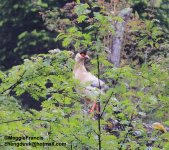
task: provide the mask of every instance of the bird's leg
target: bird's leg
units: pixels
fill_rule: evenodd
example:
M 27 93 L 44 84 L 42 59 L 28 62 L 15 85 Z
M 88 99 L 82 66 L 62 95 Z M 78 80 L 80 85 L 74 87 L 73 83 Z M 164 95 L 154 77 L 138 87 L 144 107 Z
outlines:
M 85 102 L 87 105 L 87 106 L 91 104 L 91 100 L 87 98 L 86 97 Z M 88 112 L 92 113 L 93 112 L 95 107 L 93 103 L 92 107 Z
M 99 112 L 99 105 L 96 103 L 95 109 L 98 114 Z
M 90 113 L 94 112 L 95 109 L 97 113 L 98 112 L 99 112 L 98 108 L 99 110 L 98 105 L 96 102 L 94 102 L 91 109 L 89 111 Z
M 94 112 L 96 106 L 96 102 L 94 102 L 91 109 L 89 111 L 90 113 Z
M 88 112 L 93 113 L 95 110 L 98 114 L 99 110 L 98 105 L 95 100 L 92 105 L 91 109 L 88 110 L 90 111 Z M 87 105 L 91 104 L 91 100 L 87 98 L 85 100 Z

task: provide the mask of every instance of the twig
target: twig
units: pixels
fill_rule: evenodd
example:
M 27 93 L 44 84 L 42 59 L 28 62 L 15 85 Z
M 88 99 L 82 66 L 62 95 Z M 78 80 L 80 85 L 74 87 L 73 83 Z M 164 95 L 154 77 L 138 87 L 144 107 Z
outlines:
M 26 71 L 25 69 L 23 73 L 17 81 L 9 87 L 0 93 L 3 94 L 8 90 L 12 91 L 15 87 L 21 83 L 22 78 L 24 75 Z
M 5 124 L 15 122 L 22 121 L 26 120 L 22 118 L 17 120 L 13 120 L 2 122 L 0 122 L 0 124 Z
M 17 119 L 3 122 L 0 122 L 0 124 L 6 124 L 20 121 L 43 121 L 52 122 L 56 122 L 54 121 L 49 120 L 35 119 L 26 119 L 20 118 L 22 119 Z
M 24 70 L 24 71 L 20 77 L 16 82 L 6 89 L 0 93 L 0 94 L 4 94 L 6 91 L 10 90 L 10 92 L 14 89 L 16 89 L 14 88 L 22 82 L 22 79 L 24 75 L 26 72 L 26 70 Z M 35 75 L 37 76 L 26 77 L 27 80 L 30 80 L 38 77 L 42 75 Z M 45 67 L 43 66 L 39 68 L 35 71 L 39 71 Z M 51 65 L 54 61 L 53 59 L 51 62 Z
M 97 62 L 98 76 L 99 87 L 100 91 L 98 99 L 99 99 L 97 103 L 98 107 L 98 112 L 99 110 L 98 117 L 98 131 L 99 129 L 98 138 L 99 146 L 99 150 L 101 150 L 101 116 L 100 112 L 101 114 L 100 105 L 100 101 L 101 91 L 100 78 L 100 66 L 99 68 L 100 64 L 99 61 L 99 57 L 97 54 Z

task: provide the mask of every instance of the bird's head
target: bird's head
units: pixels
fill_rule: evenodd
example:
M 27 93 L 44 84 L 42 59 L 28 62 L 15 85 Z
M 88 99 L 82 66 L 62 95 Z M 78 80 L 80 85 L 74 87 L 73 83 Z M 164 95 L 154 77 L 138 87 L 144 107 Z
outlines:
M 77 53 L 75 57 L 75 61 L 78 62 L 86 60 L 84 59 L 89 59 L 89 57 L 86 52 L 79 52 L 81 53 Z

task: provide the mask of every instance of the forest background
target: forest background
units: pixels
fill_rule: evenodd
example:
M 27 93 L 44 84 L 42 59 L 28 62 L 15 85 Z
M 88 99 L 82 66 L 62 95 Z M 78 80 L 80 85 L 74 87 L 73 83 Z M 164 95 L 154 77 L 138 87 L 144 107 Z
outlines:
M 23 149 L 23 147 L 4 146 L 5 136 L 24 137 L 24 136 L 37 137 L 42 136 L 45 142 L 65 142 L 66 146 L 59 147 L 59 149 L 103 149 L 107 150 L 111 149 L 118 150 L 127 149 L 127 150 L 152 148 L 156 150 L 169 149 L 169 135 L 168 131 L 169 123 L 169 113 L 168 109 L 169 105 L 169 57 L 169 0 L 100 0 L 96 1 L 88 0 L 30 0 L 19 2 L 15 0 L 6 1 L 0 0 L 0 99 L 0 143 L 1 149 Z M 85 104 L 82 104 L 81 95 L 75 92 L 75 86 L 79 85 L 79 82 L 73 79 L 72 71 L 74 63 L 74 55 L 82 49 L 87 49 L 92 59 L 87 62 L 87 68 L 94 74 L 105 81 L 110 88 L 103 97 L 99 97 L 98 101 L 103 109 L 101 117 L 97 120 L 93 114 L 85 115 Z M 115 66 L 116 60 L 112 58 L 119 28 L 125 31 L 121 33 L 122 37 L 120 51 L 119 65 Z M 28 146 L 27 149 L 56 149 L 56 147 L 42 146 L 44 147 L 36 147 Z M 132 10 L 127 19 L 119 16 L 127 11 L 125 8 Z M 154 122 L 159 122 L 158 126 L 153 126 Z M 118 99 L 112 102 L 111 98 Z

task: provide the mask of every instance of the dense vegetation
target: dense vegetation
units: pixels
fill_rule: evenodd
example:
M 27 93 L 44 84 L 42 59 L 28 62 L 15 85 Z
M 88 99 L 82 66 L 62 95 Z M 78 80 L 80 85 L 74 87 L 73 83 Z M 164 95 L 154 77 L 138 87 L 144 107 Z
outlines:
M 169 22 L 168 17 L 169 5 L 167 0 L 147 1 L 149 0 L 109 1 L 83 1 L 43 0 L 31 0 L 19 3 L 15 0 L 9 1 L 0 0 L 1 15 L 0 28 L 1 49 L 0 54 L 1 67 L 0 77 L 0 149 L 8 150 L 9 149 L 80 149 L 129 150 L 150 149 L 165 150 L 169 149 L 169 135 L 168 131 L 169 123 L 169 69 L 168 65 L 169 39 Z M 87 49 L 91 59 L 86 65 L 91 72 L 106 82 L 106 84 L 110 87 L 106 94 L 98 96 L 98 102 L 101 106 L 100 114 L 87 113 L 88 109 L 81 95 L 77 93 L 75 89 L 82 86 L 78 81 L 74 79 L 72 71 L 74 64 L 74 57 L 76 52 Z M 122 48 L 121 52 L 120 67 L 115 67 L 110 60 L 112 44 L 112 40 L 116 33 L 116 23 L 126 22 Z M 61 142 L 66 143 L 66 146 L 39 146 L 35 147 L 31 146 L 5 146 L 4 143 L 8 141 L 4 137 L 6 136 L 21 137 L 43 137 L 43 141 L 35 140 L 22 140 L 18 142 Z M 124 20 L 118 14 L 126 7 L 130 7 L 134 10 L 128 20 Z M 158 127 L 153 124 L 159 122 Z M 11 141 L 14 143 L 19 141 Z

